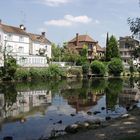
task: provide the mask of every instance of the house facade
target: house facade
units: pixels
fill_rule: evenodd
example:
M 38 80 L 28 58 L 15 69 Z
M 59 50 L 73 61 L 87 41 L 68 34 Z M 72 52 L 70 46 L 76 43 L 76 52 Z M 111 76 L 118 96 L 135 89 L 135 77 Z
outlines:
M 104 55 L 104 50 L 99 46 L 98 41 L 96 41 L 89 36 L 87 35 L 80 35 L 77 33 L 75 38 L 74 38 L 68 42 L 68 48 L 72 49 L 76 49 L 79 53 L 79 55 L 82 50 L 84 46 L 87 46 L 88 50 L 87 58 L 90 62 L 95 59 L 96 56 L 99 55 L 101 56 Z
M 137 66 L 140 66 L 140 58 L 135 59 L 132 54 L 134 49 L 137 47 L 139 47 L 140 43 L 139 41 L 135 39 L 130 36 L 125 36 L 127 37 L 120 37 L 119 42 L 119 47 L 121 58 L 123 62 L 123 63 L 126 68 L 129 67 L 130 63 L 130 61 L 133 61 L 133 64 Z
M 30 33 L 27 32 L 25 27 L 23 26 L 25 25 L 21 25 L 18 27 L 11 26 L 0 23 L 0 44 L 1 48 L 0 61 L 0 65 L 3 66 L 3 60 L 2 60 L 4 49 L 5 51 L 5 53 L 11 55 L 17 60 L 17 64 L 23 67 L 43 67 L 47 66 L 47 61 L 46 57 L 51 58 L 51 42 L 45 37 L 45 33 L 43 33 L 39 35 L 31 34 L 37 37 L 35 38 L 33 38 Z M 44 53 L 40 53 L 43 49 Z

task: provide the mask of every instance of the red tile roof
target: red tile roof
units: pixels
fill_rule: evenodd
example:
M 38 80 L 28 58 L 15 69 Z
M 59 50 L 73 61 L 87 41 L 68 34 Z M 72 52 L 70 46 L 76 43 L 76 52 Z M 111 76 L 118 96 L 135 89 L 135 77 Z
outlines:
M 5 32 L 10 33 L 19 34 L 28 36 L 28 34 L 25 30 L 18 28 L 20 27 L 15 27 L 3 24 L 0 24 L 0 28 Z
M 78 41 L 81 42 L 97 42 L 90 37 L 91 36 L 86 35 L 79 35 L 78 37 Z M 68 42 L 76 42 L 76 37 L 74 38 L 70 41 Z
M 31 40 L 37 42 L 43 43 L 47 43 L 51 44 L 51 42 L 43 36 L 41 35 L 36 34 L 28 33 Z

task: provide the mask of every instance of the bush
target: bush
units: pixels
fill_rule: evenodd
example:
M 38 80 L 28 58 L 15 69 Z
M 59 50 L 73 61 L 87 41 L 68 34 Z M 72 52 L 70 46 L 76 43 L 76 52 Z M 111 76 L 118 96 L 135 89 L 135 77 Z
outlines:
M 117 58 L 113 58 L 109 63 L 108 67 L 109 73 L 115 75 L 113 76 L 118 76 L 122 73 L 120 72 L 123 72 L 123 65 L 121 59 Z
M 78 68 L 71 68 L 67 70 L 67 74 L 70 75 L 74 75 L 78 78 L 81 77 L 82 73 L 82 70 Z
M 27 80 L 29 78 L 30 74 L 28 70 L 23 68 L 20 68 L 16 70 L 15 77 L 14 75 L 15 80 Z
M 88 64 L 90 63 L 84 63 L 82 66 L 83 74 L 88 74 L 90 65 Z
M 106 71 L 105 65 L 101 62 L 97 60 L 96 60 L 91 63 L 91 67 L 92 73 L 97 75 L 104 76 Z
M 41 69 L 34 68 L 30 68 L 29 72 L 30 74 L 30 78 L 33 80 L 37 79 L 41 79 L 42 73 L 41 74 Z
M 49 78 L 55 78 L 55 79 L 60 77 L 63 78 L 61 77 L 66 77 L 66 73 L 65 72 L 62 68 L 55 64 L 53 64 L 49 66 L 46 71 L 46 77 Z

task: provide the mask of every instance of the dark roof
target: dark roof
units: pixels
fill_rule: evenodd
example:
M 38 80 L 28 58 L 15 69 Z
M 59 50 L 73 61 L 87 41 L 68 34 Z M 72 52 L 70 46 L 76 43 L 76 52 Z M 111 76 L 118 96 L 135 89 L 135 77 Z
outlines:
M 121 37 L 120 36 L 119 41 L 135 41 L 139 43 L 139 41 L 135 39 L 131 36 L 124 36 L 126 37 Z
M 85 35 L 79 35 L 78 38 L 79 42 L 97 42 L 90 37 L 91 36 Z M 70 41 L 68 42 L 76 42 L 76 37 L 74 38 Z
M 28 36 L 28 32 L 27 34 L 26 31 L 22 29 L 18 28 L 20 27 L 15 27 L 3 24 L 0 24 L 0 28 L 5 32 L 10 33 L 19 34 Z
M 51 44 L 51 42 L 42 35 L 35 34 L 29 33 L 28 33 L 31 40 L 37 42 L 43 43 L 47 43 Z

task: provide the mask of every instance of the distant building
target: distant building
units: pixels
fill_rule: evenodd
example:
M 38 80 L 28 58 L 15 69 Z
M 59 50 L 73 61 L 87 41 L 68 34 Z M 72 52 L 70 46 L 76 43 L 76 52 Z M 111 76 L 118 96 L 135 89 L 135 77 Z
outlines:
M 125 67 L 129 67 L 130 61 L 132 60 L 134 65 L 140 66 L 140 58 L 134 59 L 133 55 L 132 54 L 134 49 L 140 45 L 140 42 L 137 40 L 129 36 L 125 36 L 127 37 L 120 37 L 119 42 L 119 48 L 121 57 L 123 61 Z
M 68 48 L 76 49 L 79 53 L 79 55 L 85 45 L 86 46 L 88 47 L 88 52 L 87 59 L 90 61 L 94 60 L 97 55 L 102 56 L 104 55 L 104 49 L 99 46 L 98 41 L 96 41 L 89 36 L 87 35 L 79 35 L 77 32 L 76 36 L 77 37 L 75 37 L 71 40 L 68 42 Z
M 17 64 L 24 67 L 43 67 L 47 66 L 47 61 L 46 57 L 51 58 L 51 43 L 45 36 L 45 32 L 39 35 L 28 33 L 25 28 L 23 24 L 18 27 L 11 26 L 3 24 L 0 21 L 0 43 L 1 49 L 0 47 L 1 56 L 0 54 L 1 59 L 0 63 L 1 67 L 3 65 L 2 56 L 3 56 L 2 53 L 5 47 L 6 51 L 6 53 L 11 55 L 17 60 Z

